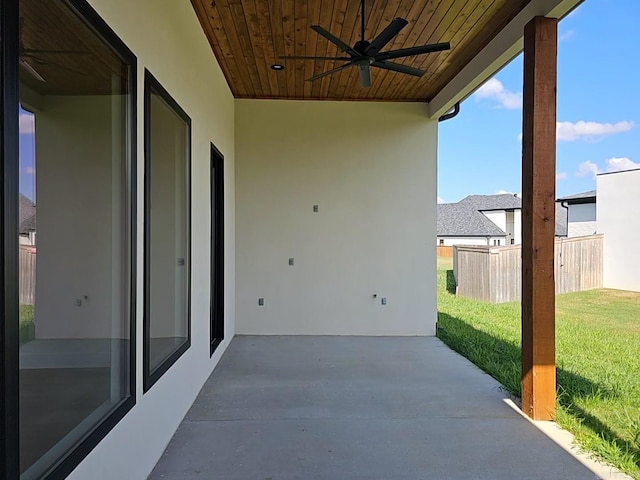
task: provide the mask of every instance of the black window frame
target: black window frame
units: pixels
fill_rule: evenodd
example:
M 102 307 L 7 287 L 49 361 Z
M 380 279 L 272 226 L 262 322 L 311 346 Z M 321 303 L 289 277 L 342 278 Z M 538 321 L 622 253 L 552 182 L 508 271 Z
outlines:
M 19 94 L 19 0 L 1 0 L 0 5 L 0 57 L 2 121 L 0 125 L 0 137 L 2 141 L 1 158 L 3 177 L 1 197 L 2 231 L 2 259 L 3 275 L 0 290 L 2 296 L 3 316 L 0 320 L 0 340 L 4 349 L 0 354 L 0 384 L 2 388 L 0 403 L 0 428 L 4 429 L 5 434 L 0 436 L 0 464 L 5 465 L 0 471 L 0 480 L 16 479 L 20 477 L 19 424 L 19 395 L 18 278 L 18 248 Z M 86 0 L 62 0 L 121 60 L 129 66 L 127 83 L 129 98 L 127 106 L 129 123 L 127 127 L 129 138 L 127 166 L 125 172 L 126 210 L 129 214 L 127 253 L 128 263 L 125 267 L 125 281 L 129 283 L 129 396 L 121 401 L 101 422 L 96 424 L 55 463 L 47 471 L 41 478 L 49 480 L 66 478 L 136 404 L 136 240 L 137 234 L 136 183 L 137 169 L 137 58 L 127 46 Z
M 1 296 L 3 312 L 0 321 L 0 339 L 2 347 L 0 354 L 0 384 L 2 388 L 0 403 L 0 431 L 5 432 L 0 437 L 0 479 L 5 480 L 19 477 L 19 389 L 18 284 L 18 203 L 19 99 L 19 76 L 18 63 L 19 35 L 18 30 L 19 6 L 17 0 L 2 0 L 0 4 L 0 78 L 2 117 L 0 127 L 2 174 L 2 246 L 2 266 L 3 270 Z
M 149 70 L 145 68 L 144 75 L 144 252 L 144 275 L 143 342 L 143 392 L 145 393 L 164 375 L 191 346 L 191 277 L 192 267 L 191 262 L 192 254 L 191 250 L 192 236 L 192 199 L 192 124 L 189 116 Z M 152 93 L 158 94 L 162 99 L 188 126 L 187 145 L 186 173 L 187 183 L 187 243 L 189 247 L 185 261 L 187 284 L 187 340 L 183 343 L 159 365 L 150 372 L 150 328 L 151 324 L 150 311 L 150 264 L 151 260 L 150 215 L 151 171 L 150 167 L 151 137 L 151 125 L 150 121 Z
M 211 295 L 210 316 L 210 355 L 211 357 L 217 348 L 224 339 L 225 332 L 224 325 L 224 244 L 224 156 L 211 142 L 211 170 L 210 181 L 211 203 L 211 231 L 210 266 Z

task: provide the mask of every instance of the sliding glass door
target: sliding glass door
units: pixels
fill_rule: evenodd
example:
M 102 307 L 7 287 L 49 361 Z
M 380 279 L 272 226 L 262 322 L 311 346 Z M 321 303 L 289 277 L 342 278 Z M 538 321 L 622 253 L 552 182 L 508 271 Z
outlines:
M 17 147 L 3 157 L 4 170 L 13 188 L 4 190 L 3 211 L 8 215 L 3 228 L 5 270 L 5 370 L 18 381 L 8 385 L 5 411 L 18 417 L 17 429 L 9 429 L 5 454 L 16 462 L 5 475 L 12 478 L 33 479 L 68 473 L 134 403 L 134 378 L 132 250 L 134 231 L 132 198 L 135 112 L 135 58 L 85 1 L 3 0 L 3 21 L 12 23 L 17 34 L 5 44 L 17 55 L 4 59 L 4 68 L 12 61 L 19 77 L 15 85 L 4 85 L 3 114 L 13 113 L 18 132 L 12 133 L 9 121 L 3 132 L 3 142 Z

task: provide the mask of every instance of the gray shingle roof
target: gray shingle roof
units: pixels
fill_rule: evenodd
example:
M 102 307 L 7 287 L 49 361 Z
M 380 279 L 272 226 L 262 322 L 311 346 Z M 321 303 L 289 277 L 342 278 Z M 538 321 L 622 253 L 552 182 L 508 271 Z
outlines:
M 511 194 L 498 194 L 496 195 L 470 195 L 461 200 L 459 203 L 468 204 L 470 207 L 480 211 L 501 210 L 505 210 L 522 209 L 522 203 L 521 198 Z
M 557 202 L 566 202 L 570 204 L 573 203 L 596 203 L 596 190 L 591 190 L 589 191 L 580 193 L 568 196 L 562 197 L 557 199 Z M 593 200 L 593 202 L 585 202 L 588 200 Z
M 516 210 L 522 208 L 522 199 L 511 194 L 500 194 L 498 195 L 469 195 L 457 203 L 437 204 L 437 236 L 483 237 L 492 236 L 507 236 L 505 232 L 498 227 L 484 215 L 481 211 L 504 210 Z M 556 236 L 567 236 L 567 211 L 560 204 L 556 204 Z
M 19 194 L 19 233 L 24 234 L 36 230 L 36 206 L 29 198 L 22 194 Z
M 498 227 L 483 214 L 476 209 L 472 208 L 469 203 L 465 203 L 461 202 L 448 204 L 437 204 L 437 235 L 440 236 L 506 236 L 506 233 Z

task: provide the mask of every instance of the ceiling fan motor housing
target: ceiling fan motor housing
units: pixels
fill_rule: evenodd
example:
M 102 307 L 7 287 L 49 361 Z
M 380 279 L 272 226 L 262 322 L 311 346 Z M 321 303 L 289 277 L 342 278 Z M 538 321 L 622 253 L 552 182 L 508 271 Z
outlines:
M 360 40 L 355 43 L 355 44 L 353 48 L 355 50 L 362 55 L 364 55 L 371 43 L 365 40 Z

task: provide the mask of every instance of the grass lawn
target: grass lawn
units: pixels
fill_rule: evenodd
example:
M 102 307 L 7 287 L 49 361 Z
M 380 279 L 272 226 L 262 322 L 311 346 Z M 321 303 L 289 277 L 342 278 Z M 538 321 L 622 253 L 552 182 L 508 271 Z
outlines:
M 35 335 L 34 314 L 34 305 L 20 305 L 19 333 L 20 344 L 26 343 L 34 339 Z
M 572 432 L 584 449 L 613 464 L 636 479 L 640 479 L 640 293 L 602 289 L 556 296 L 556 351 L 558 404 L 556 420 L 562 427 Z M 456 297 L 453 293 L 452 260 L 438 258 L 438 335 L 443 341 L 497 379 L 513 394 L 520 396 L 520 303 L 492 304 Z

